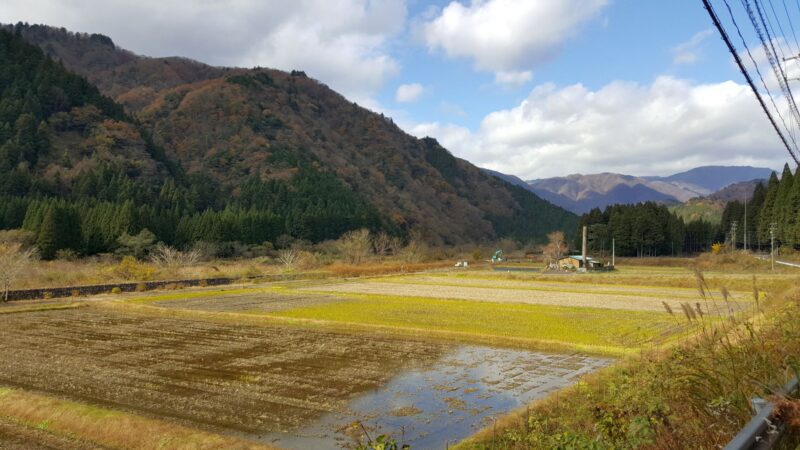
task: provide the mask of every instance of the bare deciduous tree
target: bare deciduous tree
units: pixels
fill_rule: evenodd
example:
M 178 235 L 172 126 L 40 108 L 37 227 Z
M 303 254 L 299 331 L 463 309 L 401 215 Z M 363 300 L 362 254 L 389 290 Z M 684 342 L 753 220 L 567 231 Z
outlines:
M 191 266 L 197 264 L 201 255 L 199 250 L 181 251 L 160 242 L 151 253 L 151 258 L 152 262 L 158 265 L 174 269 L 184 267 Z
M 402 260 L 406 263 L 418 263 L 423 261 L 428 255 L 428 247 L 418 239 L 412 238 L 406 246 L 402 250 L 400 253 Z
M 562 231 L 555 231 L 547 234 L 548 244 L 543 249 L 543 255 L 547 258 L 550 265 L 557 263 L 559 259 L 563 256 L 563 253 L 566 249 L 566 244 L 564 234 Z
M 299 262 L 300 256 L 300 251 L 292 248 L 288 248 L 279 251 L 277 258 L 280 263 L 284 265 L 287 270 L 292 269 Z
M 396 244 L 395 239 L 390 236 L 384 232 L 382 232 L 373 238 L 372 243 L 374 250 L 375 254 L 380 257 L 396 252 L 397 248 L 393 246 Z
M 368 229 L 361 229 L 359 230 L 351 231 L 344 234 L 339 240 L 337 244 L 338 248 L 348 263 L 355 264 L 360 264 L 368 258 L 372 250 L 372 240 Z
M 9 290 L 19 275 L 37 256 L 35 249 L 23 249 L 21 245 L 17 243 L 0 243 L 0 292 L 2 292 L 2 298 L 4 302 L 8 300 Z

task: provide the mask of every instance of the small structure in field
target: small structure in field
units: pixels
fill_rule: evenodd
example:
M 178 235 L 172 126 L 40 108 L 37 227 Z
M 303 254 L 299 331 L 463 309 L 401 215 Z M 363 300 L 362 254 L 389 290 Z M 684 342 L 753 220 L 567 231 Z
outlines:
M 576 270 L 580 269 L 595 270 L 604 268 L 602 263 L 590 257 L 585 258 L 589 265 L 584 264 L 584 257 L 580 255 L 569 255 L 558 260 L 558 267 L 568 270 Z

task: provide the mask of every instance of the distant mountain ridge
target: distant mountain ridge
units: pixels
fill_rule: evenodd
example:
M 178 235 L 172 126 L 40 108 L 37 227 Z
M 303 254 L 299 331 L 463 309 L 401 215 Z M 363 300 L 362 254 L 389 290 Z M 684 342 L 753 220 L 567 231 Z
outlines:
M 746 166 L 704 166 L 667 176 L 644 176 L 640 177 L 615 173 L 583 174 L 532 180 L 525 182 L 518 178 L 505 175 L 507 181 L 520 185 L 519 181 L 525 183 L 528 189 L 542 198 L 577 214 L 583 214 L 594 208 L 602 208 L 614 204 L 632 204 L 649 201 L 670 204 L 682 203 L 695 198 L 705 197 L 738 183 L 750 183 L 750 187 L 757 181 L 766 179 L 773 173 L 771 169 Z M 719 195 L 737 195 L 734 191 Z M 746 190 L 748 186 L 743 186 L 741 190 Z

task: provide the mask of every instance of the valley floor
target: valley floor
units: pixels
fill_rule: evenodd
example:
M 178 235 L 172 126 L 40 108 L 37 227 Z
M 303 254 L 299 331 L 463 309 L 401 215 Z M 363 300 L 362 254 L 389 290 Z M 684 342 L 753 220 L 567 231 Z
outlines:
M 0 370 L 0 448 L 13 448 L 20 439 L 41 442 L 40 447 L 79 448 L 87 442 L 95 447 L 150 448 L 154 443 L 171 448 L 201 444 L 205 448 L 255 448 L 273 446 L 275 433 L 289 435 L 328 415 L 353 409 L 353 401 L 407 376 L 453 376 L 460 370 L 477 370 L 473 363 L 448 369 L 453 356 L 505 349 L 523 350 L 501 369 L 521 378 L 507 387 L 523 398 L 529 382 L 538 376 L 523 363 L 526 358 L 551 358 L 536 352 L 558 352 L 566 356 L 553 360 L 553 370 L 567 370 L 562 379 L 537 396 L 574 382 L 594 355 L 624 359 L 666 348 L 677 348 L 683 340 L 732 316 L 743 317 L 753 308 L 752 273 L 706 273 L 705 278 L 710 288 L 706 298 L 699 297 L 694 273 L 684 268 L 626 267 L 614 273 L 558 276 L 535 273 L 506 273 L 481 270 L 455 271 L 349 280 L 311 280 L 154 293 L 111 295 L 66 301 L 9 303 L 0 307 L 0 357 L 4 362 Z M 470 410 L 466 401 L 481 402 L 505 392 L 478 375 L 456 391 L 431 383 L 453 412 Z M 424 405 L 405 405 L 397 399 L 365 422 L 396 416 L 430 421 Z M 758 275 L 762 295 L 793 281 L 791 275 Z M 483 423 L 483 412 L 466 414 L 463 419 L 476 421 L 452 438 L 462 439 Z M 152 437 L 141 441 L 118 431 L 134 423 Z M 336 445 L 363 438 L 362 429 L 343 430 Z M 702 318 L 691 321 L 682 315 L 686 306 Z M 723 285 L 731 287 L 728 298 L 716 293 Z M 504 403 L 497 415 L 520 403 Z

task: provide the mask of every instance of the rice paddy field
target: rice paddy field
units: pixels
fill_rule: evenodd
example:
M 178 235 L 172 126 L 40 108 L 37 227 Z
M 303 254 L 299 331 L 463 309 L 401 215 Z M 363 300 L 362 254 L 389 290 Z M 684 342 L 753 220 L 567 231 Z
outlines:
M 701 296 L 694 273 L 684 268 L 636 267 L 603 274 L 572 274 L 506 273 L 486 270 L 446 271 L 355 279 L 323 279 L 142 294 L 126 294 L 48 303 L 21 302 L 0 306 L 0 433 L 0 448 L 52 448 L 52 442 L 62 442 L 65 448 L 152 448 L 155 442 L 164 448 L 346 448 L 382 432 L 405 440 L 415 448 L 444 448 L 467 437 L 511 411 L 575 383 L 582 376 L 648 349 L 668 347 L 694 332 L 698 315 L 712 321 L 738 314 L 753 306 L 753 273 L 704 274 L 708 287 Z M 791 282 L 785 275 L 763 275 L 757 277 L 763 295 L 773 286 Z M 157 440 L 137 440 L 124 432 L 134 425 Z

